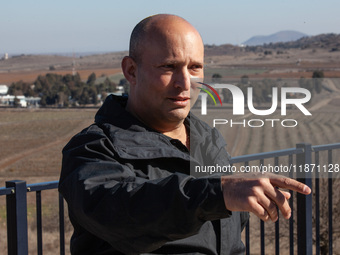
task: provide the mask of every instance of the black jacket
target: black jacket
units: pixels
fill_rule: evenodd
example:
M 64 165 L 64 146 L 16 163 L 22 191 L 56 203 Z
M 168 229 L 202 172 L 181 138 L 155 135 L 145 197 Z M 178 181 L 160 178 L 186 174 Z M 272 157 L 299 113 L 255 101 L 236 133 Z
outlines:
M 95 123 L 72 138 L 63 151 L 63 159 L 59 190 L 68 203 L 70 219 L 74 227 L 74 233 L 71 240 L 71 254 L 140 254 L 144 253 L 161 254 L 241 254 L 245 251 L 239 235 L 247 219 L 248 214 L 227 211 L 223 200 L 220 177 L 214 176 L 195 178 L 190 175 L 190 167 L 211 162 L 221 165 L 229 165 L 229 156 L 225 149 L 225 143 L 219 132 L 192 116 L 186 118 L 186 126 L 190 123 L 191 133 L 191 154 L 179 140 L 170 138 L 145 126 L 125 110 L 126 98 L 109 96 L 95 117 Z

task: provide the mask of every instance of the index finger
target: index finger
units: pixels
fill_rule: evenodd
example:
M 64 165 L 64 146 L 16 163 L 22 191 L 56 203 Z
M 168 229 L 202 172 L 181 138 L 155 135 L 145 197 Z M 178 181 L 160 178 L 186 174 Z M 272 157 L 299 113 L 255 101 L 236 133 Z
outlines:
M 272 184 L 273 185 L 278 187 L 287 189 L 291 190 L 307 195 L 311 193 L 311 189 L 306 185 L 300 182 L 290 178 L 286 177 L 279 177 L 277 178 L 271 178 L 270 181 Z

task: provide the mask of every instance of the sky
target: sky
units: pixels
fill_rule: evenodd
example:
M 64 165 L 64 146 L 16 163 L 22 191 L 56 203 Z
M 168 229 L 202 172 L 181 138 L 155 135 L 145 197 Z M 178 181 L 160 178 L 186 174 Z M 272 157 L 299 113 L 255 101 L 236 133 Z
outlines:
M 169 1 L 159 0 L 146 0 L 142 1 L 134 0 L 125 1 L 107 0 L 15 0 L 3 0 L 1 4 L 0 25 L 0 59 L 5 53 L 14 54 L 75 53 L 88 52 L 110 52 L 127 50 L 131 31 L 136 24 L 145 17 L 159 13 L 167 13 L 179 15 L 194 25 L 201 34 L 205 44 L 240 44 L 255 35 L 268 35 L 284 30 L 294 30 L 310 35 L 315 35 L 323 33 L 340 33 L 340 0 L 256 0 L 241 0 L 235 1 L 219 0 L 173 0 Z

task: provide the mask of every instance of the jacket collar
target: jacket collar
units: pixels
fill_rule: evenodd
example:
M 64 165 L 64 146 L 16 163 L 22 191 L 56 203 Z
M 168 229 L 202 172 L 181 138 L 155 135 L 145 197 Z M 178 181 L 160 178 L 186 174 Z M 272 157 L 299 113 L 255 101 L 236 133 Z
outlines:
M 141 131 L 151 130 L 149 128 L 127 111 L 125 109 L 128 99 L 127 95 L 121 96 L 117 96 L 110 94 L 106 99 L 104 103 L 98 111 L 95 117 L 95 122 L 98 124 L 109 123 L 115 126 L 119 127 L 123 129 L 137 129 Z
M 95 122 L 99 125 L 111 124 L 107 126 L 108 130 L 107 135 L 112 137 L 112 143 L 119 157 L 127 159 L 151 159 L 163 157 L 174 157 L 181 158 L 186 160 L 190 160 L 190 155 L 179 150 L 179 141 L 162 134 L 147 126 L 136 118 L 125 109 L 128 100 L 127 96 L 119 96 L 109 95 L 102 106 L 98 111 L 95 117 Z M 177 146 L 177 150 L 173 148 Z

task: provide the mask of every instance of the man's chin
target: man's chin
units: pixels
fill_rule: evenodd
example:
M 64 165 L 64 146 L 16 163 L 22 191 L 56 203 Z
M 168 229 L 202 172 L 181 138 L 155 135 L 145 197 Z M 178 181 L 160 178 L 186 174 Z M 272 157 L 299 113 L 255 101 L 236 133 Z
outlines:
M 179 121 L 179 122 L 184 120 L 188 115 L 189 113 L 189 109 L 175 109 L 171 111 L 168 114 L 168 119 L 170 119 L 174 121 Z

